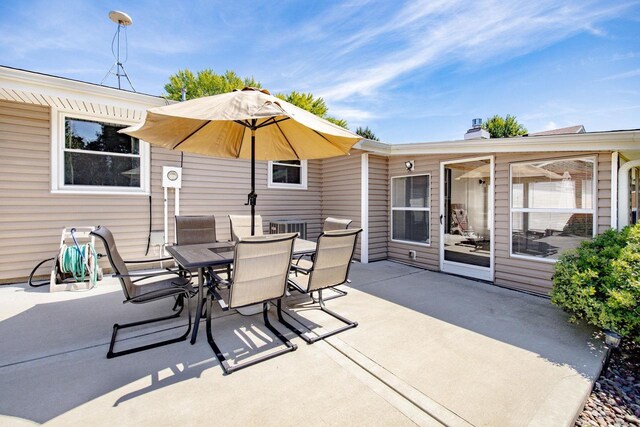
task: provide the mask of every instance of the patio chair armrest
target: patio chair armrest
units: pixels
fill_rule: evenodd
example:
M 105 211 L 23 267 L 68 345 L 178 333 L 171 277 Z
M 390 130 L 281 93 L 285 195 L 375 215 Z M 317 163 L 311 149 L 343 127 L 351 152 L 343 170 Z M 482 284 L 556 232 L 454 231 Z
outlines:
M 141 277 L 139 278 L 156 277 L 171 274 L 181 277 L 181 275 L 179 271 L 172 270 L 167 268 L 166 270 L 151 273 L 147 272 L 123 274 L 114 274 L 111 276 L 115 278 L 130 277 Z M 189 282 L 192 278 L 192 273 L 186 270 L 184 272 L 188 274 Z
M 310 274 L 313 268 L 309 269 L 302 267 L 296 264 L 291 264 L 291 270 L 296 271 L 294 272 L 299 272 L 306 275 Z
M 135 303 L 137 299 L 147 298 L 149 297 L 153 299 L 154 295 L 159 295 L 160 298 L 163 298 L 171 296 L 164 293 L 166 289 L 160 289 L 158 290 L 150 291 L 139 295 L 134 298 L 123 301 L 123 303 L 131 302 Z M 191 293 L 187 286 L 189 284 L 180 284 L 172 282 L 172 285 L 176 288 L 181 290 L 188 295 L 192 294 Z
M 304 294 L 304 293 L 308 293 L 306 291 L 301 288 L 298 284 L 291 280 L 287 280 L 287 284 L 292 287 L 296 290 Z
M 219 304 L 220 308 L 224 311 L 228 311 L 229 309 L 228 305 L 226 303 L 223 299 L 221 295 L 220 295 L 215 287 L 211 287 L 210 286 L 209 291 L 212 295 L 215 301 Z
M 124 263 L 127 264 L 135 264 L 133 263 L 141 264 L 159 262 L 169 261 L 175 259 L 172 257 L 165 257 L 163 258 L 159 258 L 144 260 L 125 260 Z
M 230 284 L 229 280 L 225 280 L 214 271 L 212 267 L 208 267 L 208 273 L 217 285 L 227 286 L 231 285 Z

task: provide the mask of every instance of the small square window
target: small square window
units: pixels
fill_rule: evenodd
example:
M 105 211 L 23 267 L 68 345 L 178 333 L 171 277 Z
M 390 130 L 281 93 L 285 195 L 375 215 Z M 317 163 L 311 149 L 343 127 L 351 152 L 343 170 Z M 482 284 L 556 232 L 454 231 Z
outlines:
M 268 188 L 280 188 L 303 189 L 307 189 L 307 162 L 304 160 L 289 160 L 285 161 L 270 161 L 268 167 Z

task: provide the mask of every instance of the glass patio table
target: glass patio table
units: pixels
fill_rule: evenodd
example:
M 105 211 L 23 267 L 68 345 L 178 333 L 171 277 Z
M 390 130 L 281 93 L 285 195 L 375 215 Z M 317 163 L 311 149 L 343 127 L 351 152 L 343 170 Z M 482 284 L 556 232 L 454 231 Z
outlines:
M 176 261 L 182 268 L 189 270 L 198 269 L 198 293 L 195 322 L 190 343 L 195 344 L 197 338 L 198 328 L 202 313 L 204 270 L 209 267 L 219 267 L 229 265 L 233 263 L 235 242 L 221 242 L 187 245 L 179 245 L 167 246 L 166 250 Z M 309 255 L 315 253 L 316 249 L 316 242 L 306 240 L 297 238 L 294 244 L 294 255 Z

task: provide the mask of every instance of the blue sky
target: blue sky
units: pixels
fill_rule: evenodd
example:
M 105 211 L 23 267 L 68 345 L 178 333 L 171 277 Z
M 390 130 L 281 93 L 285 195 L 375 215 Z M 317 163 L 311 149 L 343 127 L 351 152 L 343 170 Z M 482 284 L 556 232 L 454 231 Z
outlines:
M 368 126 L 385 142 L 396 143 L 460 139 L 474 117 L 513 114 L 532 132 L 584 123 L 588 131 L 640 128 L 640 1 L 539 0 L 413 1 L 214 1 L 16 1 L 0 1 L 0 64 L 82 80 L 99 84 L 112 64 L 111 42 L 116 26 L 106 17 L 110 9 L 124 10 L 135 20 L 128 30 L 129 54 L 125 67 L 138 91 L 160 96 L 169 75 L 180 69 L 198 70 L 211 67 L 216 73 L 230 69 L 243 76 L 253 76 L 272 92 L 309 91 L 325 98 L 332 115 L 348 120 L 350 127 Z M 115 77 L 105 83 L 115 85 Z

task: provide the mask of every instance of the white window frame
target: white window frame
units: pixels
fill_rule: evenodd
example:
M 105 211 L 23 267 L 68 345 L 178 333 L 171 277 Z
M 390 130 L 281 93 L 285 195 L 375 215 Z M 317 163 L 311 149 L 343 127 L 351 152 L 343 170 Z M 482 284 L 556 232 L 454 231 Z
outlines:
M 277 189 L 286 189 L 307 190 L 308 186 L 308 169 L 307 160 L 300 160 L 301 175 L 301 183 L 298 184 L 294 183 L 273 183 L 273 165 L 291 166 L 295 165 L 280 163 L 277 161 L 268 161 L 268 170 L 267 187 Z
M 390 231 L 390 241 L 405 244 L 426 247 L 430 247 L 432 243 L 431 222 L 431 209 L 432 199 L 431 190 L 432 180 L 431 173 L 421 173 L 419 174 L 415 174 L 395 176 L 390 178 L 390 193 L 391 197 L 390 202 Z M 393 238 L 393 210 L 398 211 L 423 211 L 427 212 L 429 238 L 426 243 L 404 240 Z M 419 176 L 428 176 L 427 192 L 428 202 L 429 206 L 420 208 L 408 207 L 393 207 L 394 193 L 393 179 L 412 177 L 417 177 Z
M 51 117 L 52 126 L 51 131 L 51 192 L 59 194 L 83 194 L 106 195 L 150 195 L 150 145 L 140 139 L 139 143 L 140 163 L 140 187 L 97 186 L 87 185 L 69 185 L 64 183 L 65 122 L 66 118 L 75 118 L 85 120 L 129 126 L 139 123 L 136 121 L 102 115 L 90 114 L 69 110 L 56 109 L 52 108 Z
M 558 259 L 541 258 L 528 255 L 516 254 L 513 253 L 513 213 L 537 213 L 546 213 L 550 212 L 557 213 L 579 213 L 592 214 L 593 219 L 592 224 L 592 238 L 596 236 L 598 223 L 597 213 L 598 203 L 597 185 L 598 179 L 598 159 L 596 155 L 585 155 L 587 156 L 545 158 L 541 159 L 510 163 L 509 170 L 509 195 L 508 199 L 509 207 L 509 252 L 510 258 L 522 259 L 552 264 L 556 263 Z M 575 209 L 561 208 L 513 208 L 513 168 L 514 166 L 545 162 L 565 161 L 568 160 L 589 160 L 593 161 L 592 187 L 592 209 L 577 208 Z

